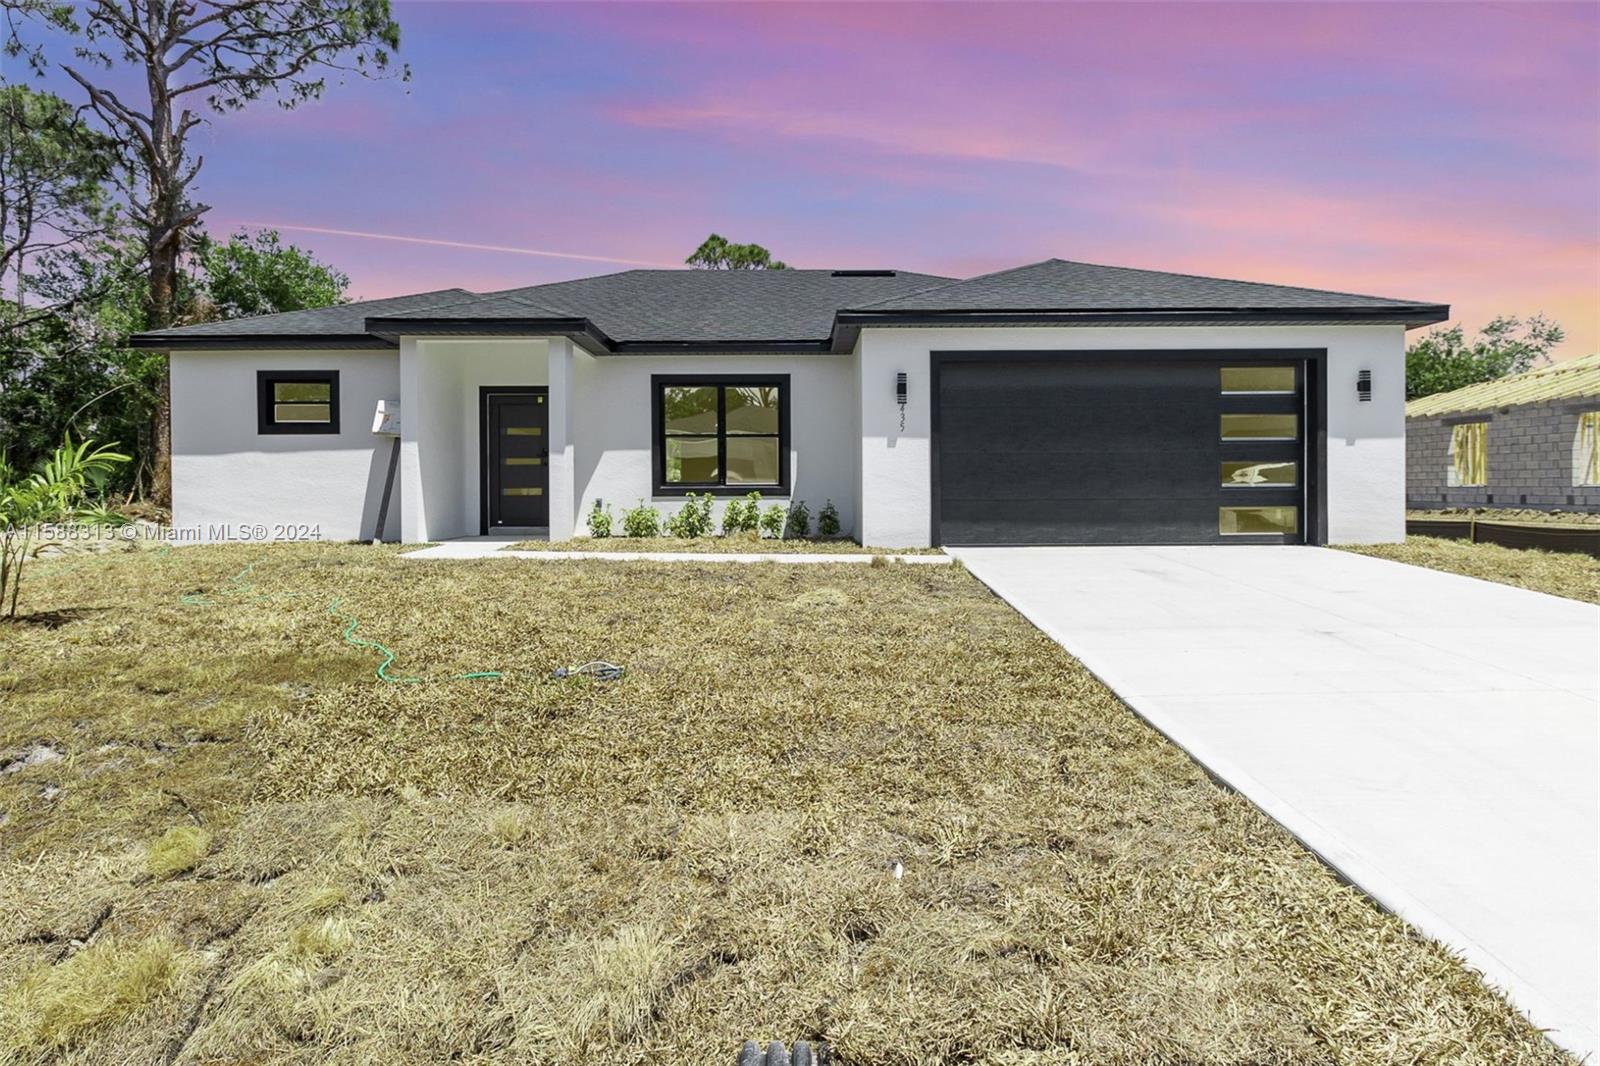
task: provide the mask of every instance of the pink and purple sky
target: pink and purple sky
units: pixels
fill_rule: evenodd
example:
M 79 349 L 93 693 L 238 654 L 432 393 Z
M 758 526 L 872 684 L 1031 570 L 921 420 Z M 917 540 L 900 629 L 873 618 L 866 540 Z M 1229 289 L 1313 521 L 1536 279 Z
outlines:
M 1600 5 L 1591 3 L 1131 4 L 479 4 L 397 3 L 412 81 L 332 85 L 324 101 L 288 113 L 268 106 L 217 119 L 205 136 L 201 190 L 214 232 L 264 222 L 350 273 L 357 298 L 453 286 L 492 289 L 682 260 L 709 231 L 764 245 L 796 267 L 890 267 L 966 276 L 1051 256 L 1448 302 L 1470 329 L 1498 313 L 1552 315 L 1568 330 L 1565 358 L 1600 349 Z M 429 239 L 428 245 L 335 234 L 328 229 Z M 563 253 L 570 258 L 472 246 Z

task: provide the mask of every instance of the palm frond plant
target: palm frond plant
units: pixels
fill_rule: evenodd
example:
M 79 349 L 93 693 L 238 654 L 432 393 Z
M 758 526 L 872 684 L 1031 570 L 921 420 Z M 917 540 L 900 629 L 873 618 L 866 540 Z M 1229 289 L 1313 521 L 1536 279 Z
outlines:
M 96 525 L 111 524 L 110 513 L 99 500 L 91 500 L 91 494 L 100 492 L 115 467 L 130 460 L 128 456 L 88 440 L 74 442 L 69 436 L 32 474 L 20 474 L 0 455 L 0 608 L 6 618 L 15 618 L 23 573 L 33 541 L 47 525 L 86 521 Z

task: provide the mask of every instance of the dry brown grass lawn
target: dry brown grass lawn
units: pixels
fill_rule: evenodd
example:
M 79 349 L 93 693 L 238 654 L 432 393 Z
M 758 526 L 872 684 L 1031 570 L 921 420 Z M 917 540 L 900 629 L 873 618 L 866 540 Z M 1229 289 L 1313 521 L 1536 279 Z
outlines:
M 1533 549 L 1514 549 L 1492 544 L 1410 535 L 1403 544 L 1359 546 L 1346 546 L 1346 550 L 1408 564 L 1446 571 L 1600 605 L 1600 559 L 1581 553 L 1555 552 Z
M 509 545 L 507 550 L 637 552 L 758 553 L 880 554 L 884 555 L 943 554 L 940 548 L 898 548 L 894 549 L 868 548 L 848 539 L 787 539 L 761 538 L 751 535 L 682 539 L 670 536 L 642 537 L 575 538 L 559 541 L 530 540 Z
M 1557 1063 L 1568 1061 L 1455 960 L 1343 884 L 1247 802 L 1217 787 L 1060 650 L 958 568 L 403 562 L 384 548 L 288 546 L 131 553 L 42 565 L 25 596 L 43 621 L 0 630 L 0 758 L 46 745 L 65 756 L 0 774 L 0 1061 L 716 1064 L 747 1038 L 828 1038 L 845 1064 Z M 375 681 L 376 652 L 340 642 L 335 597 L 418 683 Z M 597 657 L 627 665 L 623 682 L 550 681 L 550 670 Z M 452 675 L 488 668 L 503 678 L 457 682 Z M 256 559 L 248 587 L 228 580 Z

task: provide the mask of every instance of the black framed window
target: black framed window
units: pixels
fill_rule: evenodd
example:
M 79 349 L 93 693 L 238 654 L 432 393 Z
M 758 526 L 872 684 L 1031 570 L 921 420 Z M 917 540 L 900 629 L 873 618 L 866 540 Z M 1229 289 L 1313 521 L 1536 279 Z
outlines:
M 652 451 L 656 494 L 710 493 L 720 495 L 736 495 L 758 490 L 787 490 L 789 461 L 789 375 L 724 376 L 654 375 L 652 379 Z
M 257 371 L 258 429 L 259 434 L 337 434 L 339 430 L 339 371 L 286 371 Z

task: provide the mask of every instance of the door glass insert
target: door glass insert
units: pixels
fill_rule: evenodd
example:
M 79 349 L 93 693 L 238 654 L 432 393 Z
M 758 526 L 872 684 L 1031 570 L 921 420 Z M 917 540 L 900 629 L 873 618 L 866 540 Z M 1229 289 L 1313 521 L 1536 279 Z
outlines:
M 1226 440 L 1297 440 L 1299 435 L 1299 416 L 1293 413 L 1273 414 L 1221 414 L 1221 439 Z
M 514 426 L 512 427 L 507 427 L 505 431 L 508 436 L 542 436 L 542 427 L 524 427 Z
M 507 487 L 502 489 L 502 495 L 507 496 L 542 496 L 544 489 L 539 487 Z
M 1298 508 L 1291 506 L 1275 506 L 1271 507 L 1219 507 L 1219 534 L 1224 535 L 1276 534 L 1283 535 L 1292 535 L 1298 530 Z
M 1253 366 L 1249 367 L 1221 367 L 1221 392 L 1226 393 L 1259 393 L 1292 394 L 1296 391 L 1296 369 L 1292 366 Z
M 1223 461 L 1221 465 L 1221 484 L 1226 487 L 1249 486 L 1263 486 L 1294 487 L 1298 482 L 1298 463 L 1291 461 Z

